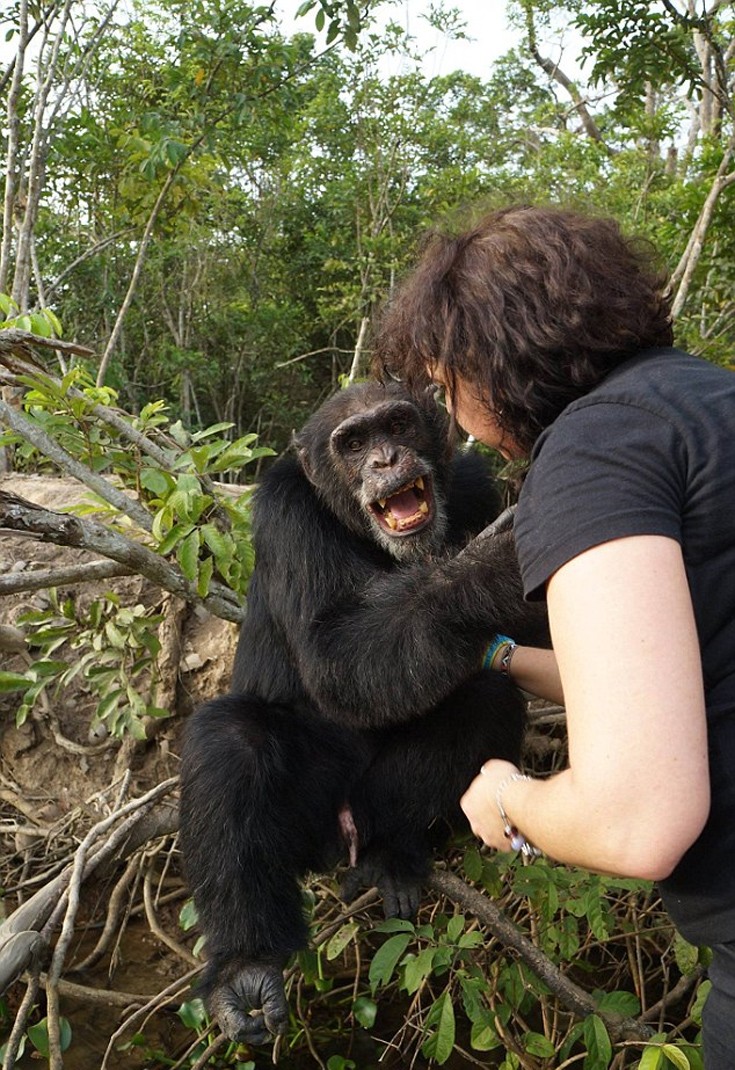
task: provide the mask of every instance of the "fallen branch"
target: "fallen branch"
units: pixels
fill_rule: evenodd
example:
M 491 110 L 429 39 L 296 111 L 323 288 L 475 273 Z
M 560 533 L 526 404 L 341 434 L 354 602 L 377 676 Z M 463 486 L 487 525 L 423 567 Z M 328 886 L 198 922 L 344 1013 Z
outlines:
M 177 778 L 171 778 L 141 797 L 132 801 L 93 826 L 80 847 L 74 861 L 18 908 L 0 926 L 0 994 L 27 968 L 48 940 L 57 920 L 66 910 L 72 878 L 81 883 L 114 855 L 120 860 L 126 859 L 156 832 L 163 835 L 175 827 L 175 820 L 171 819 L 169 810 L 165 810 L 165 822 L 143 824 L 157 801 L 172 791 L 177 782 Z M 89 846 L 117 820 L 121 823 L 91 857 L 87 857 Z M 137 826 L 143 826 L 145 839 L 132 835 Z M 77 859 L 83 855 L 83 866 Z
M 147 1002 L 150 998 L 150 994 L 139 994 L 107 989 L 93 988 L 64 980 L 60 980 L 56 982 L 59 994 L 79 1001 L 95 1005 L 119 1008 L 124 1010 L 134 1006 L 139 1006 Z M 40 980 L 41 987 L 45 987 L 48 981 L 48 976 L 41 973 Z
M 203 598 L 197 593 L 195 585 L 184 577 L 180 570 L 138 542 L 127 538 L 97 522 L 51 511 L 15 495 L 0 490 L 0 528 L 31 534 L 43 541 L 90 551 L 117 562 L 161 587 L 187 601 L 202 605 L 216 616 L 237 623 L 243 619 L 243 610 L 234 593 L 220 584 L 212 584 L 209 595 Z

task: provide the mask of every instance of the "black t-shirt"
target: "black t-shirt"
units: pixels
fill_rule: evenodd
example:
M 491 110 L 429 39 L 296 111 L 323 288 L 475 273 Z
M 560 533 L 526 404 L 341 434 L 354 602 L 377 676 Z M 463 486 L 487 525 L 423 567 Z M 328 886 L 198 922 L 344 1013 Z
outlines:
M 712 803 L 707 827 L 661 888 L 668 909 L 685 937 L 696 944 L 735 940 L 735 374 L 677 350 L 649 350 L 620 366 L 587 396 L 569 405 L 537 442 L 515 517 L 515 534 L 527 598 L 543 598 L 546 581 L 561 565 L 592 546 L 620 537 L 642 534 L 665 535 L 681 543 L 700 642 L 707 706 Z

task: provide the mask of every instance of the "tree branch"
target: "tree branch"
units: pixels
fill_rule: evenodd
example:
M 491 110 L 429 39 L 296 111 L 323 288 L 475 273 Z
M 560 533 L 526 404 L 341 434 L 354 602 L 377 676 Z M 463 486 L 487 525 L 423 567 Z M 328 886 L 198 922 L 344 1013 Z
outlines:
M 672 318 L 676 319 L 685 304 L 693 276 L 702 253 L 704 242 L 712 220 L 717 202 L 721 194 L 731 183 L 735 182 L 735 172 L 728 173 L 735 151 L 735 135 L 733 135 L 726 147 L 717 173 L 703 205 L 684 252 L 676 268 L 671 276 L 670 284 L 672 288 L 678 286 L 672 305 Z
M 11 573 L 0 577 L 0 596 L 22 592 L 89 582 L 132 574 L 130 569 L 110 560 L 88 562 L 57 569 L 35 569 L 28 572 Z
M 132 498 L 117 489 L 105 479 L 71 456 L 40 427 L 4 401 L 0 400 L 0 421 L 22 436 L 56 464 L 120 512 L 128 517 L 139 527 L 148 532 L 152 529 L 152 519 L 148 511 Z
M 578 1017 L 585 1017 L 593 1013 L 598 1015 L 604 1020 L 613 1041 L 626 1040 L 646 1041 L 653 1035 L 653 1029 L 637 1020 L 600 1011 L 596 1002 L 591 996 L 562 973 L 502 912 L 493 901 L 481 892 L 471 887 L 454 874 L 447 871 L 434 870 L 428 881 L 428 886 L 472 912 L 500 943 L 516 952 L 539 979 L 547 985 L 555 996 Z
M 45 338 L 27 331 L 15 328 L 0 329 L 0 360 L 6 363 L 8 357 L 17 353 L 30 360 L 37 371 L 40 367 L 35 360 L 33 348 L 47 348 L 55 351 L 60 350 L 66 353 L 87 356 L 94 356 L 94 350 L 77 343 L 65 341 L 57 338 Z
M 599 143 L 611 156 L 614 152 L 605 142 L 601 132 L 587 106 L 586 102 L 573 81 L 550 59 L 541 55 L 538 49 L 537 43 L 536 32 L 531 4 L 526 0 L 522 5 L 525 15 L 529 51 L 536 62 L 547 75 L 556 82 L 568 93 L 581 120 L 584 130 L 591 139 Z
M 180 570 L 141 544 L 125 537 L 98 523 L 44 509 L 19 497 L 0 490 L 0 528 L 32 534 L 43 541 L 88 550 L 119 563 L 133 572 L 138 573 L 164 589 L 190 602 L 202 605 L 216 616 L 237 623 L 243 619 L 243 610 L 234 593 L 218 584 L 205 599 L 198 595 L 195 585 L 184 577 Z

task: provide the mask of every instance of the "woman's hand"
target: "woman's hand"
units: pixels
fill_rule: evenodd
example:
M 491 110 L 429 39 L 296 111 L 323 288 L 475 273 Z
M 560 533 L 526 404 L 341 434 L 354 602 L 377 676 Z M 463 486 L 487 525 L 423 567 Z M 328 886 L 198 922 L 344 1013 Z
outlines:
M 504 834 L 505 824 L 501 816 L 496 799 L 498 787 L 509 777 L 520 772 L 512 762 L 500 759 L 490 759 L 483 765 L 481 773 L 474 779 L 459 802 L 470 823 L 473 833 L 489 847 L 502 851 L 507 851 L 511 849 L 508 838 Z

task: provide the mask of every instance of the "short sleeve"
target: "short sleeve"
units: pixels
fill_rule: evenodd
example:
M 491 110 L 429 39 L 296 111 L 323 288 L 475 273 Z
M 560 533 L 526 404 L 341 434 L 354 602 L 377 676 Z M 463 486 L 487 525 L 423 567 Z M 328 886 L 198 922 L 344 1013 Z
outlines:
M 665 535 L 681 542 L 682 514 L 686 476 L 685 450 L 677 430 L 664 416 L 636 405 L 608 401 L 577 403 L 566 410 L 539 440 L 521 493 L 514 527 L 525 594 L 531 600 L 545 597 L 545 584 L 558 568 L 579 554 L 596 545 L 622 537 L 644 534 Z

